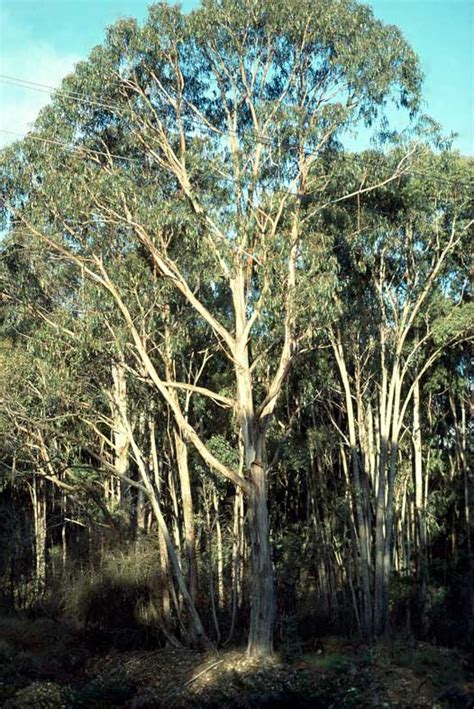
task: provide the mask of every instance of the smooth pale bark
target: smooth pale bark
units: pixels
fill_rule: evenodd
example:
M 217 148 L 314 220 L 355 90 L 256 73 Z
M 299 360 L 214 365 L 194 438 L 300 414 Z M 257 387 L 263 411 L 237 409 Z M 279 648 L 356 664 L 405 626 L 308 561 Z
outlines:
M 385 632 L 388 623 L 389 601 L 389 594 L 392 558 L 394 490 L 397 465 L 399 435 L 402 417 L 400 415 L 402 379 L 400 373 L 399 354 L 404 338 L 400 338 L 391 368 L 386 364 L 387 344 L 384 327 L 379 329 L 381 345 L 381 384 L 379 398 L 379 452 L 378 488 L 376 502 L 375 525 L 374 609 L 374 631 L 378 636 Z
M 160 500 L 154 487 L 143 454 L 134 437 L 126 411 L 122 408 L 121 413 L 124 424 L 126 428 L 131 448 L 139 470 L 142 486 L 134 485 L 138 488 L 141 487 L 148 497 L 157 523 L 165 542 L 171 567 L 174 573 L 178 588 L 189 615 L 189 627 L 192 635 L 200 645 L 206 647 L 210 645 L 194 602 L 189 592 L 179 559 L 174 548 L 162 510 Z
M 191 626 L 199 643 L 205 646 L 209 645 L 203 626 L 187 587 L 183 573 L 170 536 L 162 511 L 160 503 L 150 483 L 143 461 L 139 455 L 139 452 L 132 440 L 132 446 L 138 459 L 142 480 L 148 492 L 151 505 L 160 530 L 164 539 L 172 568 L 174 572 L 178 587 L 190 616 Z
M 216 604 L 215 581 L 213 543 L 213 524 L 211 520 L 211 507 L 212 503 L 210 498 L 213 494 L 211 491 L 210 496 L 206 495 L 205 510 L 207 538 L 208 569 L 209 583 L 209 590 L 212 614 L 216 635 L 217 644 L 220 642 L 221 636 Z
M 188 461 L 188 446 L 184 439 L 183 433 L 179 426 L 175 425 L 173 430 L 172 441 L 172 447 L 178 475 L 181 498 L 181 506 L 183 526 L 184 549 L 187 569 L 188 585 L 191 597 L 194 603 L 197 595 L 198 581 L 198 570 L 196 556 L 196 532 L 193 500 L 190 473 Z M 163 356 L 167 383 L 176 381 L 172 342 L 170 332 L 170 314 L 168 306 L 164 310 L 165 325 L 163 330 L 164 342 L 164 351 Z M 180 409 L 177 388 L 170 387 L 169 394 L 176 408 Z M 186 406 L 183 412 L 186 420 L 188 419 L 188 410 L 191 393 L 186 391 Z M 175 515 L 176 522 L 178 522 L 178 507 L 176 495 L 174 495 Z M 177 531 L 178 536 L 182 537 Z
M 237 408 L 244 459 L 244 467 L 250 477 L 251 485 L 247 494 L 247 504 L 252 566 L 251 593 L 251 611 L 247 655 L 252 656 L 267 656 L 273 653 L 273 630 L 275 607 L 273 572 L 270 543 L 270 529 L 268 509 L 265 431 L 276 400 L 276 395 L 268 395 L 261 408 L 259 416 L 255 413 L 253 397 L 253 385 L 249 361 L 248 338 L 249 332 L 245 309 L 245 284 L 244 273 L 240 270 L 232 284 L 232 290 L 236 327 L 234 358 L 237 390 Z
M 113 281 L 100 254 L 94 252 L 87 261 L 40 232 L 28 221 L 26 225 L 49 245 L 78 265 L 93 282 L 106 289 L 115 301 L 133 342 L 135 354 L 140 361 L 141 369 L 169 407 L 180 432 L 213 470 L 242 488 L 248 504 L 253 568 L 253 584 L 262 586 L 259 592 L 254 588 L 252 599 L 264 597 L 268 600 L 268 611 L 262 612 L 263 605 L 257 600 L 251 615 L 251 636 L 248 649 L 250 654 L 272 654 L 272 640 L 268 628 L 273 625 L 274 607 L 273 575 L 271 565 L 265 460 L 263 456 L 266 432 L 295 354 L 296 266 L 300 239 L 299 202 L 294 205 L 291 230 L 288 235 L 287 269 L 284 298 L 284 336 L 275 371 L 268 381 L 263 399 L 254 409 L 254 390 L 250 367 L 249 344 L 252 328 L 260 317 L 269 286 L 267 282 L 258 303 L 251 305 L 253 257 L 247 251 L 248 224 L 238 225 L 243 238 L 230 262 L 226 263 L 218 246 L 218 240 L 229 244 L 229 240 L 210 216 L 192 188 L 184 159 L 176 162 L 174 158 L 168 166 L 175 174 L 193 210 L 205 228 L 204 237 L 211 250 L 232 293 L 234 316 L 233 328 L 227 329 L 199 298 L 180 270 L 178 263 L 169 258 L 166 240 L 156 234 L 152 236 L 142 224 L 136 221 L 133 204 L 129 204 L 127 195 L 120 191 L 121 206 L 120 211 L 97 200 L 96 205 L 107 223 L 123 223 L 132 228 L 152 259 L 156 270 L 177 289 L 200 318 L 212 329 L 235 372 L 236 400 L 231 401 L 245 453 L 245 466 L 242 475 L 224 464 L 214 455 L 187 418 L 172 391 L 178 383 L 162 378 L 150 354 L 146 338 L 142 336 L 117 284 Z M 258 210 L 254 211 L 258 224 L 263 218 L 260 236 L 271 243 L 282 227 L 283 213 L 294 187 L 305 192 L 305 177 L 312 160 L 302 158 L 299 170 L 288 190 L 277 202 L 275 215 L 262 216 Z M 199 386 L 200 393 L 229 406 L 229 400 Z M 167 143 L 165 154 L 174 156 L 173 147 Z M 250 270 L 241 257 L 245 253 L 250 260 Z M 322 144 L 329 139 L 334 125 L 322 139 Z M 262 577 L 258 572 L 263 565 L 267 571 Z M 261 633 L 255 630 L 261 624 Z M 256 175 L 260 168 L 255 164 Z M 166 143 L 166 133 L 162 137 Z
M 233 535 L 231 575 L 232 580 L 231 611 L 231 619 L 229 633 L 227 638 L 225 644 L 229 643 L 232 638 L 234 632 L 237 612 L 242 602 L 242 594 L 243 556 L 243 499 L 242 492 L 236 488 L 233 507 L 233 526 L 232 531 Z
M 420 388 L 419 381 L 416 381 L 413 393 L 413 432 L 412 436 L 413 446 L 414 505 L 417 534 L 417 570 L 418 574 L 420 623 L 423 636 L 426 637 L 429 629 L 428 608 L 427 549 L 426 526 L 424 501 L 425 497 L 424 491 L 422 446 L 420 411 Z
M 202 644 L 205 648 L 210 646 L 200 618 L 189 592 L 175 551 L 157 497 L 152 494 L 150 500 L 156 519 L 166 544 L 169 558 L 175 575 L 179 590 L 182 595 L 190 617 L 190 623 L 198 643 Z
M 35 582 L 38 590 L 43 589 L 46 581 L 46 554 L 47 532 L 47 504 L 45 486 L 45 481 L 39 477 L 35 476 L 30 486 L 30 493 L 33 511 L 34 533 Z
M 214 488 L 212 492 L 213 505 L 215 516 L 216 543 L 217 555 L 217 580 L 218 602 L 219 611 L 222 611 L 225 603 L 224 584 L 224 559 L 223 550 L 222 531 L 220 519 L 220 512 L 219 499 L 216 491 Z
M 168 489 L 172 504 L 172 519 L 171 524 L 172 530 L 172 534 L 177 555 L 181 564 L 182 560 L 181 540 L 180 529 L 180 523 L 178 499 L 177 494 L 175 478 L 175 469 L 170 465 L 168 469 Z
M 142 534 L 148 534 L 148 528 L 149 516 L 147 512 L 146 498 L 142 490 L 137 490 L 136 510 L 137 530 Z
M 372 635 L 372 600 L 370 586 L 370 534 L 368 526 L 367 511 L 369 506 L 366 492 L 361 482 L 359 459 L 357 448 L 357 441 L 356 424 L 351 387 L 340 336 L 333 338 L 332 345 L 344 390 L 351 456 L 353 483 L 352 487 L 353 491 L 354 505 L 356 513 L 360 560 L 360 574 L 362 583 L 363 601 L 362 616 L 361 620 L 363 630 L 366 635 Z
M 160 556 L 160 568 L 162 579 L 162 592 L 161 596 L 162 602 L 162 610 L 165 622 L 169 622 L 171 618 L 171 609 L 169 588 L 172 583 L 168 550 L 165 538 L 161 527 L 158 525 L 158 537 Z M 155 422 L 153 416 L 149 416 L 149 433 L 150 441 L 151 463 L 152 467 L 154 484 L 158 498 L 161 499 L 161 491 L 162 485 L 156 442 Z
M 275 608 L 273 573 L 269 540 L 269 520 L 267 502 L 267 488 L 266 473 L 262 463 L 258 460 L 253 463 L 251 467 L 252 492 L 248 501 L 248 507 L 252 562 L 251 601 L 251 614 L 247 654 L 252 657 L 259 656 L 267 656 L 273 650 L 273 628 Z
M 113 444 L 113 463 L 119 476 L 129 476 L 129 442 L 127 432 L 124 426 L 122 417 L 120 412 L 122 407 L 126 412 L 128 408 L 127 391 L 127 379 L 124 361 L 120 359 L 112 364 L 112 379 L 113 385 L 110 394 L 111 408 L 113 424 L 112 438 Z M 119 503 L 128 528 L 130 528 L 131 520 L 131 498 L 129 485 L 122 478 L 115 481 L 116 490 L 114 496 Z
M 188 572 L 188 581 L 191 598 L 195 601 L 197 596 L 198 578 L 196 554 L 196 538 L 194 508 L 192 494 L 188 461 L 188 449 L 179 430 L 174 430 L 174 443 L 175 457 L 179 476 L 181 496 L 181 504 L 183 516 L 184 528 L 184 542 Z

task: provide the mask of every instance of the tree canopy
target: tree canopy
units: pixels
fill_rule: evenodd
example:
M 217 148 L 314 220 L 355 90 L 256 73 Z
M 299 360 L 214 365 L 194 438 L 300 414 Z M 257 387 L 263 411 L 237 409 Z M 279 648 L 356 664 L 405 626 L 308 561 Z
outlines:
M 421 76 L 416 55 L 397 28 L 378 21 L 369 7 L 350 0 L 300 1 L 208 0 L 188 15 L 165 3 L 153 5 L 144 24 L 124 19 L 108 29 L 106 39 L 64 81 L 25 139 L 2 151 L 2 329 L 6 350 L 1 412 L 5 485 L 29 492 L 33 511 L 35 582 L 47 586 L 49 557 L 58 537 L 48 531 L 48 517 L 58 516 L 66 566 L 73 523 L 99 538 L 140 539 L 157 537 L 156 559 L 162 574 L 159 631 L 168 642 L 217 643 L 234 634 L 237 620 L 248 612 L 248 654 L 271 653 L 276 616 L 292 616 L 315 587 L 315 604 L 333 623 L 370 637 L 385 632 L 393 606 L 393 579 L 414 579 L 413 601 L 420 609 L 420 633 L 427 633 L 430 622 L 430 558 L 444 512 L 430 511 L 450 475 L 453 491 L 451 529 L 466 566 L 471 555 L 467 471 L 467 352 L 472 308 L 468 301 L 471 162 L 434 141 L 419 121 Z M 377 135 L 372 149 L 357 153 L 344 151 L 344 133 L 362 122 Z M 391 133 L 385 115 L 389 102 L 409 112 L 414 127 L 408 136 Z M 307 550 L 307 561 L 296 560 L 292 542 Z

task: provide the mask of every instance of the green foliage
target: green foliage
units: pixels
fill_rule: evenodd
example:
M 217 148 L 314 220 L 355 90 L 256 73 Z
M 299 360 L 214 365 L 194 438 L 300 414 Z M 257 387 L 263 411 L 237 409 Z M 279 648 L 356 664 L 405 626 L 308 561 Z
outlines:
M 57 684 L 50 682 L 36 682 L 23 689 L 19 690 L 12 699 L 8 700 L 4 705 L 10 709 L 66 709 L 67 705 L 65 693 L 63 688 Z
M 400 652 L 394 659 L 400 666 L 410 668 L 417 674 L 423 676 L 428 676 L 431 682 L 438 688 L 445 686 L 464 682 L 467 678 L 461 666 L 460 660 L 455 653 L 449 653 L 449 651 L 432 647 L 426 646 Z
M 462 396 L 468 371 L 465 343 L 471 332 L 472 308 L 467 302 L 471 161 L 445 149 L 434 124 L 422 118 L 407 135 L 391 136 L 385 110 L 392 100 L 414 117 L 421 99 L 418 59 L 397 28 L 378 21 L 368 6 L 349 0 L 240 0 L 206 0 L 189 15 L 163 3 L 152 6 L 143 25 L 126 19 L 109 28 L 104 42 L 76 67 L 38 119 L 32 135 L 1 152 L 0 163 L 3 197 L 0 227 L 5 231 L 1 244 L 0 493 L 23 516 L 9 528 L 27 541 L 30 577 L 12 582 L 32 595 L 35 546 L 31 514 L 32 480 L 46 484 L 48 573 L 55 564 L 60 543 L 69 549 L 82 528 L 92 549 L 130 523 L 130 510 L 108 485 L 116 456 L 117 413 L 111 400 L 113 363 L 122 362 L 126 373 L 126 414 L 147 470 L 152 468 L 151 426 L 156 441 L 159 470 L 148 478 L 175 538 L 185 538 L 181 492 L 171 495 L 167 483 L 175 472 L 172 407 L 162 401 L 157 380 L 196 384 L 229 397 L 228 407 L 187 389 L 172 389 L 188 423 L 220 463 L 238 472 L 243 428 L 266 437 L 274 560 L 285 634 L 312 632 L 316 625 L 355 624 L 361 593 L 358 505 L 365 493 L 369 543 L 375 538 L 376 477 L 385 471 L 368 474 L 363 445 L 370 410 L 373 431 L 384 417 L 379 407 L 387 372 L 402 372 L 401 400 L 408 404 L 399 423 L 404 439 L 398 451 L 393 504 L 397 526 L 401 503 L 413 507 L 413 487 L 407 483 L 405 503 L 400 479 L 411 471 L 410 388 L 419 376 L 430 405 L 422 408 L 423 469 L 429 472 L 426 528 L 433 549 L 441 535 L 453 532 L 466 545 L 460 522 L 462 465 L 450 466 L 460 449 L 455 406 L 446 391 Z M 158 549 L 121 555 L 75 581 L 65 595 L 69 614 L 112 643 L 162 642 L 160 596 L 164 583 L 157 570 Z M 215 485 L 221 505 L 226 596 L 234 541 L 229 481 L 215 476 L 187 441 L 198 530 L 204 530 L 210 488 Z M 256 412 L 266 399 L 281 364 L 285 374 L 276 386 L 274 419 L 244 422 L 237 396 L 235 353 L 231 345 L 242 318 L 247 324 L 245 352 L 253 376 L 247 402 Z M 380 119 L 385 144 L 360 154 L 344 154 L 341 140 L 362 121 L 375 128 Z M 342 706 L 357 706 L 368 683 L 364 668 L 359 682 L 326 688 Z M 392 587 L 392 604 L 408 608 L 418 590 L 416 578 L 397 576 Z M 357 483 L 349 463 L 348 400 L 353 403 L 361 480 Z M 213 542 L 199 537 L 199 554 L 212 570 L 201 578 L 210 583 L 217 560 Z M 350 397 L 343 391 L 333 352 L 336 337 L 345 355 Z M 243 565 L 242 608 L 248 605 L 250 582 L 247 562 Z M 128 477 L 138 482 L 136 449 L 128 452 Z M 324 669 L 341 676 L 352 667 L 340 659 Z M 224 627 L 230 616 L 227 606 L 216 614 Z M 16 548 L 12 541 L 3 560 L 11 563 Z M 382 459 L 380 449 L 372 451 L 375 469 Z M 138 493 L 128 494 L 138 511 Z M 92 687 L 89 702 L 101 694 Z

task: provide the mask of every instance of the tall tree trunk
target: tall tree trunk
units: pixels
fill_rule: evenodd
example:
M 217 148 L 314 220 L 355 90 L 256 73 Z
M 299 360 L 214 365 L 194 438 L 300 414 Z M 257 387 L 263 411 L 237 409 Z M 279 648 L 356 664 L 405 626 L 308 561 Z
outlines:
M 247 655 L 252 656 L 270 656 L 273 651 L 273 629 L 275 609 L 273 571 L 271 556 L 270 533 L 267 493 L 267 479 L 265 437 L 274 403 L 269 404 L 260 412 L 261 420 L 254 410 L 252 377 L 249 362 L 249 351 L 245 296 L 245 276 L 241 269 L 231 284 L 232 288 L 236 330 L 234 355 L 235 367 L 237 410 L 245 471 L 250 478 L 251 486 L 247 496 L 248 522 L 251 550 L 252 569 L 251 590 L 251 611 Z M 274 395 L 270 401 L 276 401 Z
M 377 635 L 383 632 L 385 625 L 385 599 L 387 592 L 385 574 L 386 508 L 386 481 L 387 473 L 386 469 L 387 451 L 387 440 L 381 437 L 380 446 L 378 492 L 376 500 L 375 523 L 375 557 L 374 580 L 374 631 Z
M 428 608 L 427 550 L 426 545 L 426 527 L 424 503 L 424 491 L 421 425 L 420 416 L 420 392 L 419 381 L 417 380 L 414 387 L 413 396 L 413 463 L 415 515 L 417 535 L 417 564 L 419 595 L 419 604 L 421 631 L 423 636 L 426 637 L 429 629 Z
M 121 414 L 121 410 L 128 411 L 127 388 L 127 381 L 124 360 L 120 359 L 112 364 L 112 377 L 113 385 L 111 393 L 111 406 L 113 422 L 114 466 L 118 474 L 128 476 L 129 464 L 129 441 L 125 425 Z M 131 520 L 131 503 L 130 486 L 122 479 L 116 480 L 117 490 L 117 498 L 124 516 L 127 528 L 130 528 Z
M 223 549 L 222 532 L 220 518 L 219 500 L 215 487 L 212 492 L 213 504 L 215 515 L 216 542 L 217 550 L 217 579 L 218 601 L 219 610 L 222 612 L 225 603 L 224 586 L 224 560 Z
M 41 590 L 44 588 L 46 579 L 46 555 L 47 533 L 47 506 L 44 479 L 35 476 L 30 487 L 30 492 L 33 510 L 34 530 L 35 575 L 35 579 L 37 590 Z
M 232 567 L 231 571 L 232 585 L 231 618 L 229 633 L 225 644 L 229 643 L 234 633 L 237 612 L 240 607 L 242 596 L 242 578 L 243 556 L 243 542 L 242 538 L 243 526 L 243 517 L 242 513 L 243 499 L 242 492 L 238 487 L 235 493 L 233 515 L 233 533 L 232 556 Z
M 196 555 L 196 537 L 194 511 L 188 459 L 188 446 L 178 425 L 173 427 L 173 450 L 177 468 L 181 497 L 184 533 L 184 547 L 189 591 L 194 603 L 197 595 L 198 573 Z M 164 332 L 165 344 L 165 353 L 164 362 L 167 381 L 173 381 L 176 377 L 176 369 L 170 329 L 170 311 L 166 307 Z M 179 406 L 179 399 L 176 391 L 171 391 L 170 395 L 177 406 Z M 179 522 L 176 495 L 174 495 L 176 521 Z M 188 416 L 189 397 L 184 414 L 187 420 Z
M 172 531 L 176 552 L 181 564 L 182 558 L 180 527 L 179 510 L 175 479 L 176 471 L 171 464 L 168 469 L 168 487 L 172 503 Z
M 198 643 L 209 648 L 210 644 L 193 600 L 189 592 L 179 559 L 177 555 L 162 511 L 161 502 L 154 487 L 145 462 L 145 458 L 135 440 L 131 428 L 124 411 L 122 411 L 130 442 L 139 471 L 144 490 L 147 494 L 156 520 L 165 542 L 171 566 L 175 576 L 178 587 L 189 615 L 190 622 L 189 627 L 192 635 Z
M 273 627 L 275 610 L 273 572 L 269 536 L 269 519 L 267 501 L 267 483 L 263 452 L 260 445 L 260 457 L 254 460 L 251 466 L 251 479 L 253 487 L 248 503 L 249 527 L 250 531 L 252 566 L 251 603 L 251 611 L 249 635 L 247 650 L 248 656 L 267 656 L 273 651 Z
M 169 589 L 172 583 L 168 550 L 162 528 L 158 524 L 158 537 L 160 557 L 160 568 L 163 587 L 161 596 L 162 602 L 162 610 L 165 623 L 168 624 L 171 618 L 170 590 Z M 153 480 L 158 498 L 161 503 L 161 490 L 162 486 L 156 442 L 155 427 L 155 421 L 152 414 L 149 417 L 149 432 L 150 442 L 151 464 L 153 475 Z M 179 606 L 176 611 L 179 613 Z
M 344 356 L 340 335 L 333 339 L 332 344 L 344 389 L 351 455 L 351 465 L 353 480 L 353 495 L 356 514 L 360 559 L 360 572 L 362 584 L 363 600 L 362 619 L 362 627 L 365 635 L 372 635 L 372 601 L 370 589 L 370 536 L 368 526 L 368 512 L 369 504 L 366 493 L 366 488 L 362 485 L 360 465 L 357 447 L 356 422 L 349 378 Z
M 197 585 L 198 579 L 196 553 L 196 542 L 194 510 L 191 487 L 188 460 L 188 449 L 178 428 L 174 430 L 174 442 L 176 459 L 180 485 L 184 527 L 184 538 L 188 576 L 188 584 L 191 597 L 195 602 L 197 594 Z

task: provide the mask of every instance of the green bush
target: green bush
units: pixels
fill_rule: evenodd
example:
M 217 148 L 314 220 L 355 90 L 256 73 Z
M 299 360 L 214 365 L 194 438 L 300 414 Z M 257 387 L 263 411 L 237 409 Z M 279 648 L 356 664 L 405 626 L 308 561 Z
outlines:
M 462 683 L 466 678 L 459 657 L 455 654 L 443 648 L 438 648 L 431 646 L 423 646 L 410 650 L 405 650 L 395 655 L 394 660 L 400 666 L 409 668 L 418 675 L 422 676 L 425 675 L 429 676 L 434 686 L 439 687 L 451 684 Z

